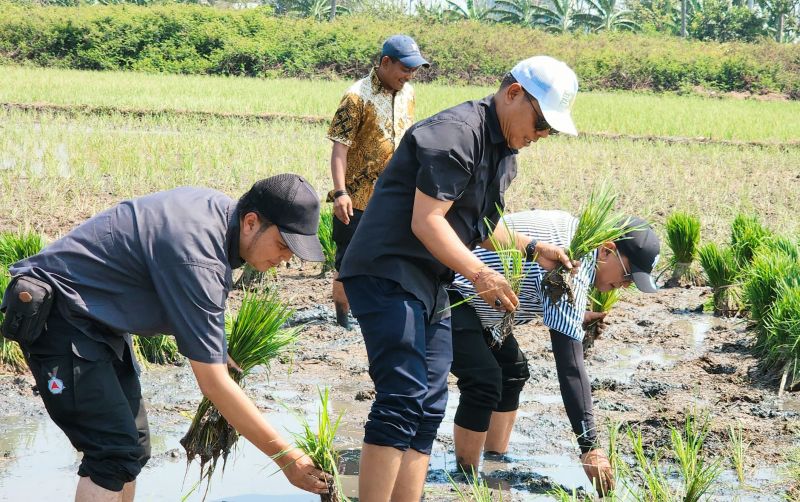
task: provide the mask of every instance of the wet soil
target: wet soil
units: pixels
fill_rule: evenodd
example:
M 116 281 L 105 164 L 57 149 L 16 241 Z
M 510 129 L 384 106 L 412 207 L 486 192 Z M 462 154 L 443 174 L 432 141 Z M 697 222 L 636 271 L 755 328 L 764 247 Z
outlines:
M 603 425 L 610 420 L 641 428 L 648 449 L 669 445 L 669 425 L 681 425 L 687 409 L 707 410 L 712 420 L 707 446 L 711 455 L 725 455 L 728 425 L 741 423 L 750 446 L 747 458 L 748 488 L 740 488 L 730 470 L 724 473 L 710 500 L 779 500 L 792 484 L 783 475 L 788 456 L 798 445 L 796 433 L 800 400 L 791 392 L 778 399 L 776 375 L 763 373 L 751 351 L 755 336 L 741 319 L 720 319 L 701 312 L 711 292 L 702 287 L 664 289 L 656 295 L 626 294 L 607 318 L 608 325 L 587 356 L 587 367 L 593 387 L 595 415 L 604 443 L 607 437 Z M 330 294 L 330 276 L 320 278 L 318 266 L 295 264 L 279 271 L 275 285 L 297 310 L 293 322 L 306 325 L 292 361 L 276 361 L 271 368 L 257 371 L 246 381 L 246 391 L 280 432 L 299 430 L 294 412 L 316 418 L 317 386 L 331 386 L 334 412 L 345 412 L 338 436 L 344 455 L 342 466 L 344 491 L 352 497 L 357 486 L 358 450 L 374 390 L 368 375 L 367 357 L 357 327 L 350 332 L 336 325 Z M 558 484 L 569 489 L 589 486 L 579 462 L 578 451 L 561 400 L 547 329 L 536 323 L 516 328 L 516 336 L 529 359 L 531 377 L 521 397 L 521 405 L 509 454 L 485 459 L 482 470 L 491 485 L 506 491 L 505 500 L 549 500 L 544 494 Z M 23 500 L 32 490 L 51 500 L 67 500 L 74 483 L 79 456 L 47 417 L 29 375 L 0 374 L 0 500 Z M 140 500 L 180 500 L 198 480 L 198 465 L 186 471 L 184 450 L 178 445 L 201 398 L 188 365 L 147 368 L 141 377 L 153 436 L 153 457 L 139 478 L 138 492 Z M 242 438 L 222 474 L 220 468 L 212 482 L 207 500 L 250 501 L 311 501 L 320 500 L 293 488 L 267 458 Z M 426 501 L 456 500 L 446 474 L 455 474 L 451 423 L 459 395 L 452 378 L 448 412 L 436 443 L 426 486 Z M 203 486 L 188 499 L 201 500 Z M 241 297 L 237 292 L 230 300 L 234 307 Z

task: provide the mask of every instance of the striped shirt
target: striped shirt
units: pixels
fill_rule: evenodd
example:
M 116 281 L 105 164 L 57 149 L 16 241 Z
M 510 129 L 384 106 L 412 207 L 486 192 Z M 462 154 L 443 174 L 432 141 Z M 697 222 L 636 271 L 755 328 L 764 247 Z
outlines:
M 535 262 L 526 263 L 519 298 L 520 302 L 514 320 L 515 325 L 528 323 L 540 316 L 545 326 L 580 342 L 585 334 L 582 326 L 589 290 L 594 283 L 597 255 L 596 250 L 582 260 L 580 269 L 573 279 L 574 305 L 569 303 L 565 296 L 554 305 L 542 290 L 542 279 L 547 271 Z M 539 241 L 546 242 L 567 248 L 576 229 L 578 220 L 565 211 L 549 210 L 534 210 L 507 215 L 504 219 L 510 228 Z M 478 296 L 471 282 L 458 273 L 452 287 L 465 298 L 470 298 L 468 302 L 475 310 L 484 328 L 491 330 L 495 340 L 500 341 L 499 326 L 504 314 L 493 309 Z M 478 247 L 473 252 L 480 260 L 499 273 L 503 273 L 502 263 L 497 253 Z

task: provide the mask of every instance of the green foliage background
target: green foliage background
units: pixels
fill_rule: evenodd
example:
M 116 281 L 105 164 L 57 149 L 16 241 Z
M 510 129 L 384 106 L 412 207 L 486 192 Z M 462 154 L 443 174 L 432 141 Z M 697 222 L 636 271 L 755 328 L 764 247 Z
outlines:
M 763 39 L 756 44 L 689 41 L 665 35 L 616 32 L 595 34 L 575 33 L 555 34 L 520 26 L 464 21 L 441 23 L 402 16 L 391 20 L 355 15 L 341 16 L 334 23 L 275 16 L 271 7 L 237 10 L 191 5 L 43 7 L 0 2 L 0 62 L 95 70 L 124 70 L 192 74 L 246 75 L 256 77 L 331 77 L 351 79 L 362 76 L 375 59 L 381 42 L 389 34 L 401 32 L 413 36 L 434 65 L 418 75 L 418 80 L 463 84 L 493 84 L 520 59 L 537 54 L 548 54 L 568 62 L 578 73 L 583 90 L 612 89 L 628 90 L 687 91 L 696 86 L 722 91 L 779 92 L 800 99 L 800 45 L 775 43 Z

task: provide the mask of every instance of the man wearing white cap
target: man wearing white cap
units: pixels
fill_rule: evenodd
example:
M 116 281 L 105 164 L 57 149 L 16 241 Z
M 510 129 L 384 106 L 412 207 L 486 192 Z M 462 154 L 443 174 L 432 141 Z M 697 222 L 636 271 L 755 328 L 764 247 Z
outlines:
M 366 423 L 359 478 L 359 499 L 363 502 L 415 502 L 421 499 L 431 449 L 447 403 L 447 377 L 453 356 L 448 294 L 444 288 L 452 282 L 455 272 L 468 279 L 484 302 L 500 311 L 514 311 L 519 301 L 501 274 L 487 266 L 470 251 L 477 245 L 490 248 L 489 236 L 500 217 L 506 191 L 517 172 L 516 151 L 557 131 L 576 135 L 569 111 L 578 89 L 577 78 L 567 65 L 550 57 L 538 56 L 521 62 L 505 77 L 497 93 L 480 100 L 463 103 L 415 124 L 405 134 L 379 180 L 343 260 L 339 276 L 364 338 L 376 397 Z M 561 262 L 567 268 L 574 267 L 561 247 L 518 234 L 517 242 L 529 261 L 534 259 L 547 270 Z

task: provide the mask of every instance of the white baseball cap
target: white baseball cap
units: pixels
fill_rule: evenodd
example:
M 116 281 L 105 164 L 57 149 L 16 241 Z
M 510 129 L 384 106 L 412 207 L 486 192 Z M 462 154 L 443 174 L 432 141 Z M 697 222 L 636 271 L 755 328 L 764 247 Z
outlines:
M 574 71 L 565 63 L 548 56 L 535 56 L 519 62 L 510 72 L 520 85 L 538 101 L 547 122 L 556 130 L 562 133 L 577 136 L 577 130 L 571 117 L 571 109 L 578 91 L 578 82 Z

